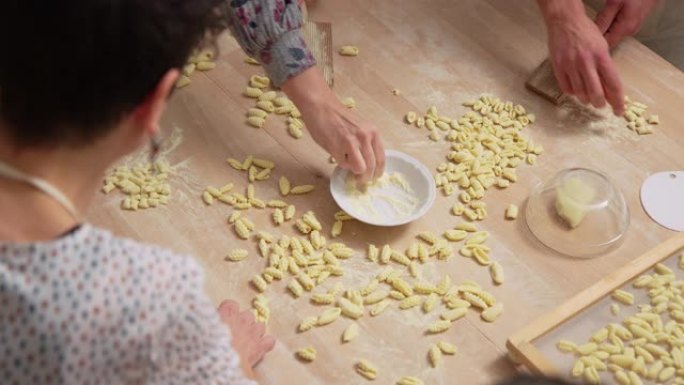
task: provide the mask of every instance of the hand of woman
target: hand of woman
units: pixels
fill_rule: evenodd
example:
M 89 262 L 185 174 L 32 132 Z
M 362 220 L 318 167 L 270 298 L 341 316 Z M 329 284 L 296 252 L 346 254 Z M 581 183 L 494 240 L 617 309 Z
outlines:
M 253 377 L 252 368 L 262 360 L 264 356 L 274 348 L 275 343 L 275 339 L 271 336 L 265 334 L 265 326 L 262 322 L 257 322 L 254 316 L 250 310 L 246 310 L 240 311 L 239 306 L 235 301 L 230 300 L 226 300 L 219 305 L 218 312 L 222 322 L 230 328 L 233 348 L 240 356 L 243 369 L 248 377 Z
M 363 181 L 368 181 L 381 176 L 384 171 L 385 157 L 384 147 L 377 129 L 370 123 L 362 119 L 354 112 L 344 106 L 330 89 L 317 68 L 312 67 L 285 82 L 281 88 L 295 104 L 301 112 L 306 126 L 315 141 L 335 158 L 340 167 L 347 169 L 356 175 Z
M 657 4 L 657 0 L 607 0 L 604 9 L 596 16 L 596 23 L 600 31 L 605 37 L 610 47 L 614 47 L 625 38 L 633 35 L 637 33 L 648 15 Z
M 546 20 L 549 38 L 549 50 L 555 74 L 561 89 L 564 93 L 574 95 L 583 103 L 590 103 L 597 108 L 603 107 L 607 101 L 612 107 L 615 114 L 620 116 L 624 111 L 624 100 L 622 84 L 615 65 L 610 55 L 608 43 L 595 23 L 587 17 L 580 1 L 572 7 L 570 2 L 548 1 L 541 0 L 540 4 Z

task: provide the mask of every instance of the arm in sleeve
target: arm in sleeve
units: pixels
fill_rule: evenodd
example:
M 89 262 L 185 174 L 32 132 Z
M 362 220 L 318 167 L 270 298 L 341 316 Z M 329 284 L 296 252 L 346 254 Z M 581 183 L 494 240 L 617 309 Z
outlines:
M 275 86 L 280 86 L 288 79 L 315 65 L 316 63 L 301 34 L 303 19 L 301 11 L 296 0 L 227 0 L 229 9 L 229 24 L 233 34 L 245 52 L 249 55 L 259 59 Z

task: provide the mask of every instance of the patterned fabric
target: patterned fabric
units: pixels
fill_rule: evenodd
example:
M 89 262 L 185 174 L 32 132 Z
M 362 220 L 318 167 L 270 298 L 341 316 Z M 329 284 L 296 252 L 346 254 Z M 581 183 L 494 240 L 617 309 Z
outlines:
M 29 244 L 0 243 L 0 380 L 4 384 L 213 384 L 250 385 L 255 383 L 245 378 L 240 368 L 239 356 L 232 350 L 229 329 L 222 324 L 216 311 L 203 291 L 201 269 L 191 258 L 179 256 L 164 249 L 116 237 L 106 231 L 84 225 L 73 233 L 52 242 Z
M 303 21 L 301 12 L 296 0 L 228 0 L 231 13 L 230 27 L 235 37 L 245 52 L 256 58 L 261 62 L 274 85 L 279 87 L 288 79 L 315 65 L 315 60 L 302 37 L 301 32 Z

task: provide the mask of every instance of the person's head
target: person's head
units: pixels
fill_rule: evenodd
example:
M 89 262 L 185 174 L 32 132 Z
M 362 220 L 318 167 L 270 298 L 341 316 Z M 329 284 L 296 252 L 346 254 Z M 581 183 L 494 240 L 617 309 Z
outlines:
M 167 98 L 171 91 L 182 67 L 194 49 L 213 42 L 216 35 L 226 27 L 224 0 L 3 0 L 0 4 L 0 51 L 3 57 L 0 61 L 0 141 L 8 142 L 13 149 L 66 147 L 76 148 L 107 140 L 117 147 L 111 154 L 122 155 L 136 148 L 156 129 Z

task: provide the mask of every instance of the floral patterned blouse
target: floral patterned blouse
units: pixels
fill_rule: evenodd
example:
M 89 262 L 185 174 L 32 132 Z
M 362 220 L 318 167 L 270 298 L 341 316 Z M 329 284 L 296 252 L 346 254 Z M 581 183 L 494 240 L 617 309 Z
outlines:
M 235 37 L 245 52 L 261 62 L 275 86 L 280 86 L 288 79 L 317 64 L 301 35 L 301 28 L 304 21 L 297 0 L 228 0 L 231 16 L 230 27 Z

